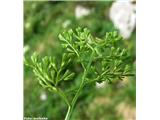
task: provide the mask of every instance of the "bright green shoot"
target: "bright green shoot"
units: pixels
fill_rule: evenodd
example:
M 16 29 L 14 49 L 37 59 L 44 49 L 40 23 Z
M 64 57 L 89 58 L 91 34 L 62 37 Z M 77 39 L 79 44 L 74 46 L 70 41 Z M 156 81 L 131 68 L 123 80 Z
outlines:
M 77 101 L 84 87 L 97 82 L 107 81 L 106 82 L 110 83 L 115 80 L 122 80 L 125 76 L 129 76 L 133 75 L 129 73 L 129 62 L 128 64 L 129 55 L 126 49 L 119 47 L 119 41 L 122 41 L 122 37 L 116 32 L 112 32 L 106 33 L 105 39 L 101 39 L 93 37 L 88 29 L 86 28 L 83 29 L 78 27 L 74 32 L 72 29 L 61 34 L 59 34 L 59 38 L 61 42 L 61 44 L 65 51 L 62 55 L 61 60 L 59 60 L 54 57 L 50 56 L 45 56 L 44 58 L 40 58 L 35 52 L 31 57 L 31 61 L 25 60 L 25 65 L 31 67 L 41 86 L 45 88 L 54 93 L 59 94 L 64 101 L 68 107 L 68 110 L 66 114 L 65 120 L 70 120 Z M 81 73 L 80 81 L 76 91 L 74 95 L 71 99 L 64 89 L 61 84 L 65 84 L 70 81 L 75 81 Z M 70 67 L 73 63 L 79 65 L 82 69 L 79 74 L 75 72 Z

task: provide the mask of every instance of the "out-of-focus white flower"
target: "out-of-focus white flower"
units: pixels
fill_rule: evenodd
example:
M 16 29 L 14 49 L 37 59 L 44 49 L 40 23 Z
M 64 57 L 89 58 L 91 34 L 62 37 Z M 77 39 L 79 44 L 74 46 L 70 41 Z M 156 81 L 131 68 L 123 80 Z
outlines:
M 71 21 L 69 20 L 67 20 L 63 22 L 62 27 L 64 28 L 68 27 L 71 23 Z
M 42 92 L 40 96 L 40 100 L 43 101 L 45 101 L 47 98 L 47 96 L 45 92 Z
M 136 12 L 135 4 L 132 3 L 131 0 L 121 1 L 122 0 L 117 0 L 117 1 L 113 3 L 111 7 L 109 16 L 110 18 L 113 22 L 115 26 L 115 27 L 119 29 L 120 33 L 125 39 L 129 38 L 131 34 L 135 27 L 136 21 L 136 15 L 135 10 Z
M 96 87 L 97 89 L 102 88 L 104 88 L 106 86 L 106 82 L 104 81 L 100 83 L 96 82 Z
M 25 45 L 23 49 L 24 54 L 29 51 L 30 48 L 29 45 Z
M 76 6 L 75 10 L 75 14 L 76 18 L 80 18 L 84 16 L 86 16 L 90 14 L 91 10 L 82 6 L 78 5 L 79 6 Z

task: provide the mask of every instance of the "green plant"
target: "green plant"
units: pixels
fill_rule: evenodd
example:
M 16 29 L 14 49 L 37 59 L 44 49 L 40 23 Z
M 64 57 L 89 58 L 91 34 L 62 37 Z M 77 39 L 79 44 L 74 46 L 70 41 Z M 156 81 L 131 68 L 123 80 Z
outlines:
M 116 80 L 122 80 L 125 76 L 129 76 L 134 75 L 129 73 L 129 55 L 126 49 L 119 47 L 119 43 L 123 38 L 116 32 L 112 32 L 106 33 L 105 39 L 101 39 L 93 37 L 90 32 L 87 28 L 83 29 L 79 27 L 74 31 L 71 29 L 58 35 L 61 42 L 62 47 L 64 48 L 64 52 L 60 61 L 54 57 L 48 56 L 43 57 L 45 58 L 40 59 L 38 55 L 35 52 L 31 57 L 31 61 L 25 59 L 25 65 L 26 65 L 32 68 L 35 75 L 39 81 L 42 86 L 52 92 L 60 95 L 60 96 L 68 106 L 68 110 L 66 115 L 65 120 L 70 120 L 72 113 L 78 98 L 84 87 L 87 86 L 92 85 L 98 82 L 106 81 L 110 83 Z M 65 88 L 66 86 L 69 87 L 68 83 L 75 84 L 75 80 L 81 80 L 75 85 L 76 89 L 70 91 L 74 91 L 74 94 L 68 94 L 68 90 L 67 93 Z M 78 65 L 82 69 L 78 72 L 73 71 L 72 66 Z

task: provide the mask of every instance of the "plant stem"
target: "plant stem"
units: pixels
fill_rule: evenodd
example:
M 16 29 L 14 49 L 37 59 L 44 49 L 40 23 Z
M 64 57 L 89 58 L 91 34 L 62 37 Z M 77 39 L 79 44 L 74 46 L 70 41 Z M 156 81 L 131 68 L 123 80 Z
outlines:
M 94 56 L 94 52 L 93 50 L 89 61 L 89 62 L 87 66 L 87 69 L 84 69 L 84 71 L 81 82 L 80 86 L 72 101 L 71 105 L 68 109 L 65 120 L 70 120 L 71 115 L 73 111 L 75 104 L 80 94 L 80 93 L 82 90 L 84 86 L 85 80 L 85 78 L 87 74 L 89 68 L 92 62 L 93 56 Z
M 71 107 L 72 106 L 69 106 L 67 112 L 65 119 L 65 120 L 69 120 L 70 119 Z
M 60 96 L 65 102 L 69 107 L 70 105 L 70 104 L 67 97 L 60 88 L 59 90 L 58 88 L 58 93 Z
M 85 70 L 82 78 L 82 81 L 78 90 L 72 101 L 71 106 L 69 106 L 65 119 L 66 120 L 70 120 L 71 115 L 73 111 L 73 109 L 77 100 L 84 85 L 83 86 L 84 82 L 85 78 L 84 80 L 86 74 Z

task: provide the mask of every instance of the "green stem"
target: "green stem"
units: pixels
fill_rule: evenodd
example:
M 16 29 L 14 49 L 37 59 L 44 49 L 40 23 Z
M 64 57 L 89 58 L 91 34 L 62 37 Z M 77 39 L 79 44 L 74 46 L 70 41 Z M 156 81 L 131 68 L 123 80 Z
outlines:
M 84 69 L 84 71 L 81 82 L 80 86 L 72 101 L 71 106 L 68 111 L 66 116 L 65 120 L 69 120 L 73 111 L 76 101 L 77 101 L 81 91 L 82 91 L 83 87 L 84 87 L 85 79 L 86 76 L 89 68 L 92 62 L 93 57 L 94 55 L 94 51 L 93 51 L 90 58 L 88 65 L 87 64 L 87 69 Z
M 70 106 L 70 104 L 67 97 L 61 89 L 58 89 L 57 93 L 58 93 L 68 106 Z
M 83 87 L 84 82 L 85 78 L 84 80 L 86 74 L 85 70 L 82 78 L 82 81 L 78 90 L 72 101 L 70 108 L 68 108 L 68 109 L 65 120 L 70 120 L 71 115 L 73 111 L 73 109 L 78 98 Z
M 67 97 L 61 89 L 58 89 L 58 93 L 62 98 L 68 106 L 67 114 L 66 115 L 65 120 L 69 120 L 70 119 L 71 107 L 70 103 L 69 102 Z
M 71 107 L 72 106 L 69 106 L 67 112 L 65 119 L 65 120 L 69 120 L 70 119 Z

